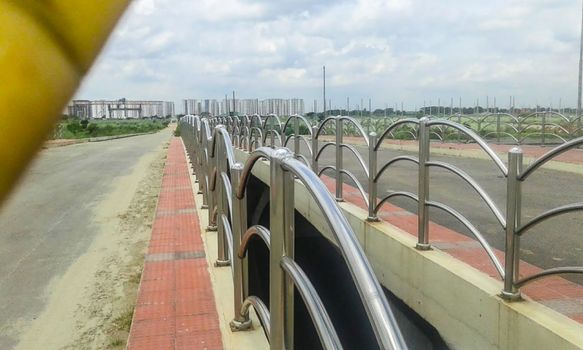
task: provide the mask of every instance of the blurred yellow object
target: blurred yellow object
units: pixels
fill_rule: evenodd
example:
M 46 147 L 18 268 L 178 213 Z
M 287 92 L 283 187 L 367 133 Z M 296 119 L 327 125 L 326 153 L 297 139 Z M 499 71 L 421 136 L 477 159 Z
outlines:
M 0 203 L 5 198 L 22 172 L 32 159 L 59 118 L 65 106 L 72 97 L 82 78 L 90 67 L 119 18 L 127 6 L 130 0 L 100 0 L 96 1 L 78 0 L 0 0 L 0 103 L 3 107 L 3 113 L 0 117 Z

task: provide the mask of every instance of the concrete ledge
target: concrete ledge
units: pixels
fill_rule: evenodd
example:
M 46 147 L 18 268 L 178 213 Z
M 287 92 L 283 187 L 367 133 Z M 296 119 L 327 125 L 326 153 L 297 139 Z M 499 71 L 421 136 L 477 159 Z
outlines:
M 415 237 L 386 222 L 370 223 L 366 221 L 367 214 L 362 208 L 345 201 L 340 206 L 357 235 L 381 283 L 436 328 L 447 343 L 455 349 L 583 349 L 583 326 L 573 320 L 531 300 L 507 303 L 497 295 L 502 289 L 502 282 L 497 280 L 442 251 L 436 249 L 422 252 L 415 249 Z M 334 241 L 317 205 L 311 198 L 303 185 L 295 187 L 296 209 L 327 237 L 330 241 Z M 269 168 L 267 162 L 257 162 L 252 174 L 269 185 Z M 237 160 L 244 163 L 248 156 L 246 152 L 235 150 Z

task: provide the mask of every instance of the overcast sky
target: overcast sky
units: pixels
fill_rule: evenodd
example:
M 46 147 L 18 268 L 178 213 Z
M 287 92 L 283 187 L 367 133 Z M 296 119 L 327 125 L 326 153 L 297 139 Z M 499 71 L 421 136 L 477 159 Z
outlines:
M 490 95 L 490 105 L 496 95 L 498 106 L 508 106 L 510 95 L 514 95 L 517 105 L 558 105 L 560 97 L 564 106 L 576 106 L 581 6 L 580 0 L 441 0 L 360 0 L 356 1 L 304 0 L 135 0 L 127 12 L 79 92 L 76 98 L 99 99 L 161 99 L 179 102 L 182 98 L 220 98 L 234 89 L 240 98 L 299 97 L 305 99 L 308 112 L 316 97 L 321 109 L 322 65 L 327 69 L 327 93 L 334 106 L 346 106 L 346 97 L 350 95 L 352 108 L 363 99 L 368 107 L 368 98 L 372 98 L 373 108 L 404 102 L 406 109 L 422 106 L 424 101 L 449 105 L 450 97 L 463 98 L 463 105 L 472 105 L 477 97 L 485 107 L 486 96 Z

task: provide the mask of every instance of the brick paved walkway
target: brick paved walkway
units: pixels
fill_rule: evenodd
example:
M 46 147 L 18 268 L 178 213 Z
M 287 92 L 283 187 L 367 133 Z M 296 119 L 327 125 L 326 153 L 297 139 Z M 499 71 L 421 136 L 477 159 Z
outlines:
M 150 243 L 141 280 L 127 348 L 131 350 L 200 349 L 214 350 L 223 348 L 215 303 L 196 210 L 196 205 L 192 191 L 187 161 L 181 139 L 173 138 L 170 144 Z

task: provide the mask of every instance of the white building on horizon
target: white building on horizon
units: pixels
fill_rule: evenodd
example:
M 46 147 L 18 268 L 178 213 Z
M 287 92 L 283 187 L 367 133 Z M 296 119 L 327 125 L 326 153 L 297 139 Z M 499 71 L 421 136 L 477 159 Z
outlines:
M 224 115 L 233 112 L 250 115 L 254 114 L 267 115 L 271 114 L 282 115 L 305 114 L 305 109 L 304 100 L 299 98 L 287 99 L 272 98 L 263 100 L 255 99 L 231 99 L 227 98 L 222 100 L 212 99 L 183 99 L 183 110 L 184 114 L 201 115 L 205 114 L 214 116 L 219 115 Z
M 123 98 L 118 100 L 75 100 L 71 101 L 66 110 L 66 115 L 87 119 L 133 119 L 157 117 L 160 118 L 175 116 L 174 102 L 164 101 L 128 100 Z

